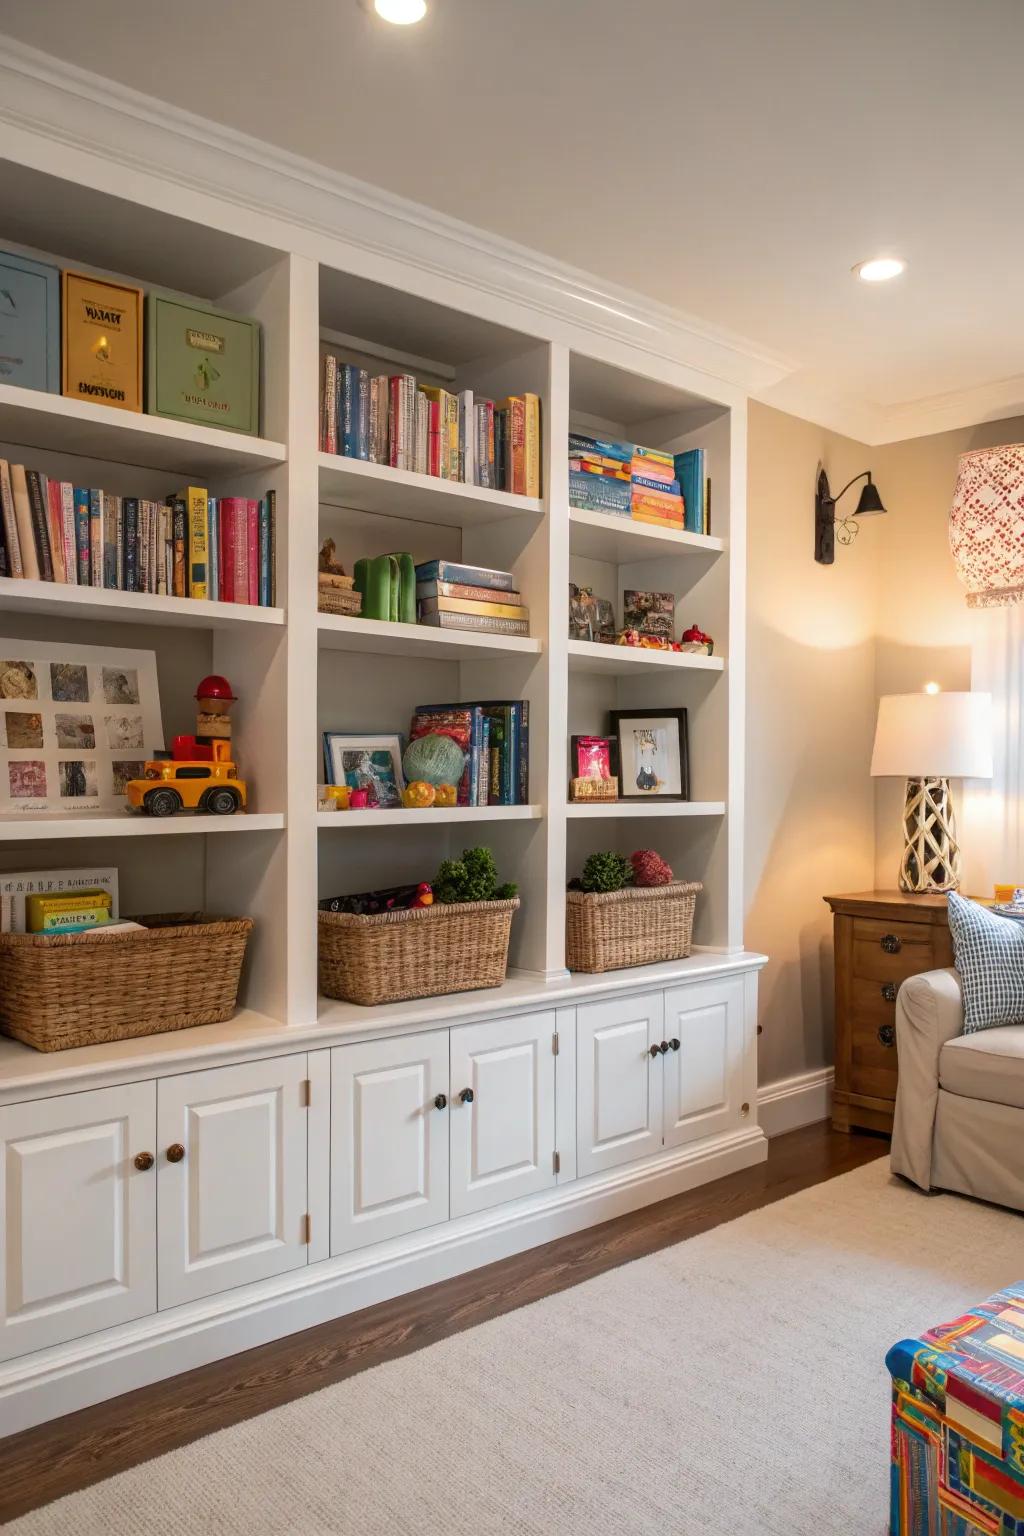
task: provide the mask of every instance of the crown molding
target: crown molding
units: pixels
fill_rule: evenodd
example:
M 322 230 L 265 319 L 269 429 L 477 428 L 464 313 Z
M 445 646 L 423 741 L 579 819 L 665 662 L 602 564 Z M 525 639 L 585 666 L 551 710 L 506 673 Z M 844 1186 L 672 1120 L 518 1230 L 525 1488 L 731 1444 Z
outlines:
M 753 394 L 793 371 L 793 361 L 772 354 L 740 336 L 435 211 L 134 90 L 0 35 L 0 121 L 24 135 L 9 134 L 2 150 L 5 158 L 38 164 L 32 141 L 55 146 L 210 197 L 268 220 L 262 239 L 276 245 L 283 231 L 287 249 L 315 256 L 323 236 L 401 262 L 405 267 L 458 283 L 464 290 L 524 304 L 550 320 L 549 339 L 568 339 L 557 327 L 568 325 L 680 365 L 699 377 L 727 386 L 711 395 Z M 43 168 L 60 176 L 51 159 Z
M 927 397 L 889 408 L 884 414 L 884 435 L 879 442 L 898 442 L 1011 418 L 1024 416 L 1024 374 L 1006 379 L 983 384 L 969 389 Z

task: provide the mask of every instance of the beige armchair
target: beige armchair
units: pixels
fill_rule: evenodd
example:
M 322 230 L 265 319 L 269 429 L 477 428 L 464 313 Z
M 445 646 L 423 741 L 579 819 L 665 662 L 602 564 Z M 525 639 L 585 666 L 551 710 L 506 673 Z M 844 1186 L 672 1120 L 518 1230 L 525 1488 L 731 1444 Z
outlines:
M 1024 1211 L 1024 1025 L 1005 1026 L 964 1036 L 961 984 L 955 969 L 922 972 L 903 983 L 897 999 L 896 1020 L 899 1078 L 891 1156 L 891 1169 L 924 1189 L 952 1190 Z

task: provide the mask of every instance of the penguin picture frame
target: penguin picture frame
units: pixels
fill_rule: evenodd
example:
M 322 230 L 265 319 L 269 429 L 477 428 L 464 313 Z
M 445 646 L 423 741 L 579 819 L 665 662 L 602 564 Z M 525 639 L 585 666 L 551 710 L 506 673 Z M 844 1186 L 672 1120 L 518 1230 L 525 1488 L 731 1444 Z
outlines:
M 630 801 L 657 799 L 690 800 L 687 709 L 679 708 L 651 710 L 614 710 L 609 713 L 609 732 L 616 744 L 620 799 Z

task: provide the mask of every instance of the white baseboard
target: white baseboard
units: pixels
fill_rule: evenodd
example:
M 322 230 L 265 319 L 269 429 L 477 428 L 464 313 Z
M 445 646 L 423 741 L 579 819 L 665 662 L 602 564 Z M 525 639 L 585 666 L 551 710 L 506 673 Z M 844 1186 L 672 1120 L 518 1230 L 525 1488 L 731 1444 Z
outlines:
M 151 1383 L 443 1280 L 685 1191 L 763 1161 L 768 1147 L 761 1129 L 751 1126 L 550 1189 L 543 1193 L 359 1251 L 324 1260 L 273 1279 L 229 1291 L 0 1364 L 0 1437 Z
M 769 1138 L 829 1118 L 831 1110 L 834 1070 L 830 1067 L 807 1072 L 760 1086 L 758 1090 L 758 1114 L 761 1127 Z

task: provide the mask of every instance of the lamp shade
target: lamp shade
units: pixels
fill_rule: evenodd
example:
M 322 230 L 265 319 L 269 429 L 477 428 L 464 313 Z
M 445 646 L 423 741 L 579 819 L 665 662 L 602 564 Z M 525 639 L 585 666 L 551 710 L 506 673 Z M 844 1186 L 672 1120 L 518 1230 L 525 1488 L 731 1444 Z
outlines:
M 871 769 L 871 775 L 910 778 L 985 778 L 992 777 L 991 696 L 985 693 L 956 692 L 922 693 L 883 696 L 880 700 Z
M 968 607 L 1004 606 L 1024 600 L 1024 444 L 1013 444 L 965 453 L 959 460 L 958 474 L 949 521 L 950 547 L 959 578 L 967 588 Z
M 876 485 L 869 479 L 861 491 L 858 503 L 853 516 L 865 516 L 882 514 L 886 512 Z

